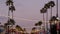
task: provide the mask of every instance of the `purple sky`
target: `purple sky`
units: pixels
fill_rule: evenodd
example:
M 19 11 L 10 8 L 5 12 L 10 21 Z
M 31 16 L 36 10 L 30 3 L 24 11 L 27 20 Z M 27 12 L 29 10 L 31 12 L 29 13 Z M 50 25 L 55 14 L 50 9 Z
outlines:
M 43 8 L 45 4 L 52 0 L 14 0 L 14 5 L 15 5 L 16 11 L 14 12 L 14 18 L 16 22 L 16 24 L 20 25 L 22 27 L 24 28 L 24 27 L 27 28 L 27 30 L 30 30 L 34 25 L 36 22 L 38 22 L 39 20 L 42 20 L 43 17 L 42 17 L 42 14 L 40 14 L 40 9 Z M 6 2 L 6 0 L 0 0 L 0 15 L 5 16 L 6 17 L 8 12 L 8 8 L 5 3 Z M 56 14 L 56 6 L 55 7 L 53 7 L 53 15 L 55 15 Z M 49 11 L 49 16 L 50 16 L 50 9 L 47 10 Z M 53 0 L 55 2 L 56 5 L 56 0 Z M 60 6 L 60 3 L 59 6 Z M 60 1 L 60 0 L 59 0 Z M 60 8 L 59 8 L 60 9 Z M 59 10 L 60 11 L 60 10 Z M 6 21 L 5 22 L 6 22 Z

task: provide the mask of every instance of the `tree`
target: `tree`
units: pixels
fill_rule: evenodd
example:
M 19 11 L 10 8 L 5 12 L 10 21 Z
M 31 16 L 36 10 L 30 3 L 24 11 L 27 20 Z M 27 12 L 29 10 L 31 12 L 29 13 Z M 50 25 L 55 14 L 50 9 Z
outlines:
M 12 24 L 10 25 L 15 25 L 15 23 L 14 19 L 9 18 L 11 19 L 7 21 L 9 22 L 8 23 Z
M 43 12 L 43 22 L 45 20 L 44 17 L 44 13 L 48 12 L 47 11 L 47 9 L 46 8 L 42 8 L 40 11 L 42 14 Z
M 12 27 L 15 23 L 15 22 L 13 18 L 13 11 L 15 11 L 15 8 L 13 4 L 13 0 L 7 0 L 6 2 L 6 6 L 7 5 L 9 9 L 8 14 L 8 22 L 7 20 L 8 25 L 10 25 L 11 23 Z M 10 9 L 12 13 L 12 19 L 10 19 Z M 9 26 L 8 27 L 8 34 L 9 34 Z
M 34 25 L 36 26 L 40 26 L 42 23 L 42 21 L 39 21 L 39 22 Z
M 48 2 L 47 4 L 45 4 L 44 8 L 49 9 L 50 7 L 51 11 L 51 15 L 50 15 L 52 18 L 52 7 L 56 6 L 55 5 L 54 1 L 52 1 Z M 48 31 L 47 27 L 48 29 L 48 11 L 46 14 L 46 28 Z
M 18 25 L 17 24 L 15 28 L 19 31 L 23 31 L 23 29 Z
M 9 11 L 11 11 L 12 13 L 12 18 L 13 20 L 13 11 L 15 11 L 15 9 L 14 5 L 13 5 L 9 7 Z
M 55 5 L 54 1 L 50 1 L 48 4 L 52 7 L 56 6 Z
M 56 30 L 57 26 L 56 28 L 57 23 L 54 21 L 58 21 L 58 18 L 57 20 L 55 16 L 52 16 L 49 23 L 50 23 L 50 30 L 51 34 L 57 34 L 57 28 Z
M 54 16 L 53 15 L 49 21 L 49 23 L 51 23 L 56 20 L 58 21 L 57 17 Z
M 49 9 L 50 7 L 50 5 L 49 4 L 45 4 L 44 7 L 44 8 Z
M 35 34 L 35 29 L 37 28 L 33 27 L 31 33 L 31 34 Z
M 45 22 L 44 13 L 48 12 L 47 11 L 47 9 L 46 8 L 42 8 L 40 11 L 42 14 L 43 12 L 43 24 Z M 45 27 L 45 24 L 44 25 Z
M 48 4 L 50 5 L 51 11 L 51 18 L 52 16 L 52 7 L 56 6 L 55 5 L 54 1 L 50 1 Z
M 13 6 L 13 1 L 11 0 L 7 0 L 6 3 L 6 5 L 10 7 L 12 4 Z M 8 13 L 8 19 L 9 21 L 10 12 L 9 10 Z
M 7 6 L 13 5 L 13 1 L 11 0 L 7 0 L 6 3 Z
M 14 26 L 15 22 L 13 18 L 13 11 L 15 11 L 15 8 L 13 4 L 13 0 L 7 0 L 6 3 L 7 6 L 9 6 L 8 17 L 8 21 L 6 22 L 11 23 L 12 23 Z M 12 13 L 12 20 L 10 17 L 10 10 Z

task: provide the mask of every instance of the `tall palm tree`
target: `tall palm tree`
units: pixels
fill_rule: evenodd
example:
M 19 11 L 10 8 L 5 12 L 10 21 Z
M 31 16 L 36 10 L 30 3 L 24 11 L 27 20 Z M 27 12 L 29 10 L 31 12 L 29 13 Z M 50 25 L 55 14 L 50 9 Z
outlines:
M 15 23 L 14 19 L 10 19 L 10 23 L 13 25 L 15 25 Z
M 13 1 L 11 0 L 7 0 L 6 3 L 6 5 L 10 7 L 12 4 L 13 6 Z M 10 12 L 10 11 L 8 11 L 8 18 L 9 20 Z
M 45 4 L 44 8 L 48 9 L 51 8 L 51 18 L 52 16 L 52 7 L 56 6 L 55 5 L 54 1 L 50 1 L 49 3 Z M 47 24 L 48 25 L 47 21 L 48 23 L 48 11 L 46 14 L 46 28 L 48 27 Z
M 8 15 L 8 21 L 7 22 L 11 24 L 14 24 L 16 22 L 12 19 L 10 19 L 10 9 L 11 11 L 15 10 L 14 6 L 13 5 L 13 0 L 7 0 L 6 3 L 6 4 L 9 8 Z M 13 16 L 13 11 L 12 14 Z M 8 28 L 9 30 L 9 25 Z M 7 33 L 9 34 L 9 32 Z
M 48 4 L 50 5 L 51 11 L 51 18 L 52 16 L 52 7 L 56 6 L 55 5 L 54 1 L 50 1 Z
M 43 23 L 45 27 L 45 22 L 44 13 L 48 12 L 47 11 L 47 9 L 46 8 L 42 8 L 40 11 L 42 14 L 43 12 Z
M 9 11 L 11 11 L 12 13 L 12 18 L 13 20 L 13 11 L 15 11 L 15 9 L 14 5 L 13 5 L 9 7 Z
M 49 21 L 49 23 L 53 23 L 53 21 L 57 20 L 58 21 L 57 17 L 54 16 L 53 15 Z
M 50 5 L 49 4 L 45 4 L 44 7 L 44 8 L 49 9 L 50 7 Z
M 57 9 L 56 13 L 56 17 L 58 17 L 58 0 L 56 0 L 56 9 Z
M 49 24 L 50 22 L 50 30 L 51 34 L 57 34 L 57 28 L 56 30 L 57 26 L 56 28 L 57 23 L 54 21 L 58 21 L 58 18 L 57 20 L 55 16 L 51 16 L 53 17 L 51 18 Z
M 46 30 L 48 31 L 48 10 L 46 13 L 46 24 L 45 22 L 46 26 Z M 50 7 L 50 3 L 49 5 L 48 3 L 44 5 L 45 10 L 46 9 L 49 9 Z
M 48 12 L 47 11 L 47 9 L 46 8 L 42 8 L 40 11 L 42 14 L 43 12 L 43 22 L 45 20 L 44 17 L 44 13 Z
M 9 6 L 8 16 L 8 22 L 9 22 L 13 24 L 15 23 L 14 19 L 13 18 L 13 11 L 15 11 L 15 8 L 13 4 L 13 0 L 7 0 L 6 3 L 7 6 Z M 9 17 L 10 15 L 10 10 L 12 13 L 12 19 Z M 12 22 L 10 22 L 10 21 L 11 21 Z

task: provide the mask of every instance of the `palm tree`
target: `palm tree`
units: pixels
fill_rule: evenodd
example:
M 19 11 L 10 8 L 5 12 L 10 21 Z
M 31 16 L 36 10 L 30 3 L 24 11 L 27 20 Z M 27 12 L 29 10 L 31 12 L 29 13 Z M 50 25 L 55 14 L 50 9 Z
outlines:
M 14 24 L 15 22 L 13 18 L 13 11 L 15 11 L 15 8 L 13 4 L 13 0 L 7 0 L 6 3 L 7 6 L 9 6 L 8 16 L 8 22 L 12 21 L 10 22 Z M 10 15 L 10 10 L 12 13 L 12 19 L 9 17 Z
M 13 5 L 9 7 L 9 11 L 11 11 L 12 13 L 12 18 L 13 20 L 13 11 L 15 11 L 15 9 L 14 5 Z
M 44 7 L 44 8 L 49 9 L 50 7 L 50 5 L 49 4 L 45 4 Z
M 13 16 L 13 10 L 15 10 L 15 7 L 13 5 L 13 0 L 7 0 L 6 3 L 6 4 L 9 8 L 8 15 L 8 22 L 7 20 L 8 24 L 13 24 L 11 25 L 15 24 L 15 23 L 14 19 L 10 19 L 10 9 L 12 12 L 12 16 Z M 9 25 L 8 28 L 9 30 Z M 7 33 L 9 34 L 9 32 Z M 13 17 L 12 17 L 12 18 L 13 18 Z
M 7 6 L 13 5 L 13 0 L 7 0 L 6 3 Z
M 4 27 L 8 34 L 9 34 L 9 31 L 10 27 L 9 29 L 10 25 L 9 27 L 10 23 L 9 24 L 8 22 L 4 24 Z M 8 31 L 7 32 L 7 30 L 8 30 Z
M 37 28 L 33 27 L 31 33 L 31 34 L 35 34 L 35 29 Z
M 42 14 L 43 12 L 43 21 L 45 27 L 45 23 L 44 22 L 45 22 L 44 13 L 48 12 L 47 11 L 47 9 L 46 8 L 42 8 L 40 11 Z
M 46 30 L 49 31 L 48 28 L 48 10 L 46 13 Z M 44 8 L 49 9 L 50 7 L 50 3 L 49 5 L 48 3 L 44 5 Z
M 47 9 L 46 8 L 42 8 L 40 11 L 42 14 L 43 12 L 43 22 L 44 20 L 44 13 L 48 12 L 47 11 Z
M 10 21 L 9 22 L 13 25 L 15 25 L 15 23 L 14 19 L 10 19 Z
M 11 0 L 7 0 L 6 3 L 6 5 L 10 7 L 10 5 L 13 5 L 13 1 Z M 10 12 L 10 11 L 8 11 L 8 18 L 9 20 Z
M 53 16 L 52 17 L 50 20 L 50 28 L 51 34 L 57 34 L 56 25 L 58 24 L 54 21 L 58 21 L 59 20 L 55 18 L 57 17 Z
M 23 29 L 18 25 L 17 24 L 15 28 L 19 31 L 23 31 Z
M 35 23 L 35 26 L 40 26 L 42 23 L 42 21 L 37 22 L 39 23 Z
M 55 5 L 54 1 L 50 1 L 49 3 L 45 4 L 44 8 L 48 9 L 51 8 L 51 18 L 52 16 L 52 7 L 56 6 Z M 48 20 L 48 11 L 46 14 L 46 26 L 49 27 L 47 26 L 48 22 L 47 24 Z
M 54 1 L 50 1 L 48 4 L 52 7 L 56 6 L 55 5 Z
M 52 7 L 56 6 L 55 5 L 54 1 L 50 1 L 49 3 L 45 4 L 44 8 L 49 9 L 47 8 L 51 8 L 51 18 L 52 16 Z M 48 11 L 47 13 L 47 19 L 48 17 Z
M 56 6 L 57 10 L 56 13 L 56 17 L 58 17 L 58 0 L 56 0 Z
M 57 20 L 58 21 L 57 17 L 54 16 L 53 15 L 49 21 L 49 23 L 53 23 L 53 21 Z
M 51 18 L 52 16 L 52 7 L 56 6 L 55 5 L 54 1 L 51 1 L 47 4 L 50 4 L 51 12 Z

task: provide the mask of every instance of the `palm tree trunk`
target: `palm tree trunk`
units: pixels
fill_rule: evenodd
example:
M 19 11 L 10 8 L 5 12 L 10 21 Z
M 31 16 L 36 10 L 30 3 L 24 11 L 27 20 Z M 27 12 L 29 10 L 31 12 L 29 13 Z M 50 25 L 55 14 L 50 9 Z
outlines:
M 12 20 L 13 18 L 13 10 L 12 12 Z
M 43 31 L 44 29 L 44 34 L 45 34 L 45 23 L 44 12 L 43 15 L 43 29 L 44 27 Z
M 44 16 L 44 12 L 43 15 L 43 22 L 45 22 Z
M 10 20 L 10 9 L 8 12 L 8 24 Z M 8 34 L 9 34 L 9 25 L 8 27 Z M 10 6 L 9 5 L 9 7 L 10 7 Z
M 52 17 L 52 7 L 50 6 L 51 11 L 50 18 Z
M 58 0 L 56 0 L 56 6 L 57 10 L 56 13 L 56 17 L 58 17 Z
M 58 0 L 56 0 L 56 9 L 57 7 L 56 14 L 57 19 L 58 17 Z M 57 30 L 57 34 L 59 34 L 59 30 Z M 58 25 L 59 27 L 59 22 Z
M 10 11 L 8 11 L 8 21 L 10 18 Z
M 8 10 L 8 20 L 10 20 L 10 10 Z M 8 9 L 10 6 L 9 4 L 9 6 Z
M 46 14 L 46 28 L 48 28 L 48 11 Z
M 13 18 L 13 10 L 12 12 L 12 20 Z M 11 26 L 13 27 L 13 25 Z M 13 32 L 11 33 L 13 34 Z M 12 29 L 13 29 L 14 28 L 12 28 Z

